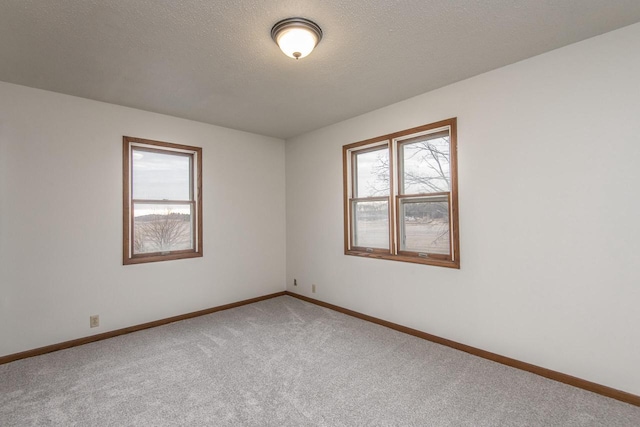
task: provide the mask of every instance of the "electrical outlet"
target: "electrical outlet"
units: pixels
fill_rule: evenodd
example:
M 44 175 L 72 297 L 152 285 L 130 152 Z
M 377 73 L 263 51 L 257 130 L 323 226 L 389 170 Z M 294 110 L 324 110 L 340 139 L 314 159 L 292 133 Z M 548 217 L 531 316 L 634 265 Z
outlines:
M 94 315 L 90 316 L 90 328 L 94 328 L 99 326 L 99 315 Z
M 312 284 L 312 293 L 316 293 L 316 285 L 314 284 Z
M 297 286 L 297 281 L 294 277 L 293 285 L 296 286 Z

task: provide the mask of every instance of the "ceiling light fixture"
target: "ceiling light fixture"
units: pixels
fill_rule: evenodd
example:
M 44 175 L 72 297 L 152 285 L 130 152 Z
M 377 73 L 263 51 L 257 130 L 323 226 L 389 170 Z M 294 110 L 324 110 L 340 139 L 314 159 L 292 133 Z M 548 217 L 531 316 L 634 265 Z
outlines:
M 309 55 L 322 38 L 323 33 L 320 27 L 315 23 L 307 19 L 298 17 L 282 19 L 274 25 L 271 30 L 271 34 L 272 38 L 280 48 L 287 56 L 297 59 L 303 58 Z

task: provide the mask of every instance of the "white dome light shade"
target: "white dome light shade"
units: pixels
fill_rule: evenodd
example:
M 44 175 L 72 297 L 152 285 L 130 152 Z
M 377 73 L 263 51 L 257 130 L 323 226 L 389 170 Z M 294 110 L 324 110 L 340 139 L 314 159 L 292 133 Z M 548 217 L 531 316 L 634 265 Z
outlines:
M 277 42 L 280 48 L 287 56 L 298 59 L 306 57 L 313 50 L 317 43 L 316 35 L 303 28 L 291 28 L 282 31 L 277 38 Z
M 322 32 L 319 26 L 311 21 L 303 18 L 288 18 L 277 23 L 272 27 L 271 34 L 273 39 L 287 56 L 297 59 L 308 56 L 322 38 Z

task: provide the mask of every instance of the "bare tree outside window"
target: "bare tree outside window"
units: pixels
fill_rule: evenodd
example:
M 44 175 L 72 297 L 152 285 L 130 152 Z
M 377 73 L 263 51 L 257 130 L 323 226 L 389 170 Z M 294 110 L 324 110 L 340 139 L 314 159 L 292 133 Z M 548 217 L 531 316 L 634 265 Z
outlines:
M 412 143 L 405 143 L 401 145 L 404 155 L 403 162 L 404 176 L 402 181 L 404 185 L 403 194 L 414 194 L 444 192 L 450 191 L 451 186 L 450 179 L 450 154 L 449 145 L 450 141 L 448 135 L 437 138 L 427 138 L 421 141 Z M 372 169 L 372 173 L 375 178 L 371 180 L 370 191 L 375 195 L 388 194 L 390 181 L 389 170 L 389 156 L 377 153 L 376 162 Z
M 164 212 L 158 211 L 155 213 L 139 216 L 134 218 L 134 253 L 148 253 L 159 252 L 163 253 L 178 250 L 186 250 L 192 247 L 191 231 L 192 227 L 191 216 L 190 214 L 177 213 L 168 208 Z
M 445 192 L 450 190 L 450 163 L 449 140 L 448 136 L 434 138 L 429 138 L 418 142 L 402 143 L 401 148 L 403 155 L 403 168 L 404 176 L 402 181 L 404 185 L 403 193 L 408 194 L 416 194 Z

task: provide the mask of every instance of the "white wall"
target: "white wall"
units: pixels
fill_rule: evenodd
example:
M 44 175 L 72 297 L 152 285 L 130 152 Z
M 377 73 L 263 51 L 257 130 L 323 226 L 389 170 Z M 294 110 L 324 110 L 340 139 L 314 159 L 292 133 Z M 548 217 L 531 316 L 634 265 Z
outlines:
M 629 27 L 533 58 L 286 141 L 287 216 L 287 285 L 289 290 L 453 340 L 640 395 L 640 112 L 640 23 Z M 458 117 L 461 270 L 347 256 L 343 255 L 342 145 L 452 117 Z M 317 294 L 310 294 L 311 283 L 317 284 Z
M 4 83 L 0 83 L 0 356 L 280 291 L 285 288 L 285 202 L 284 141 L 166 116 Z M 122 266 L 122 139 L 124 135 L 203 147 L 204 258 Z M 100 314 L 101 327 L 89 330 L 89 317 L 93 314 Z

